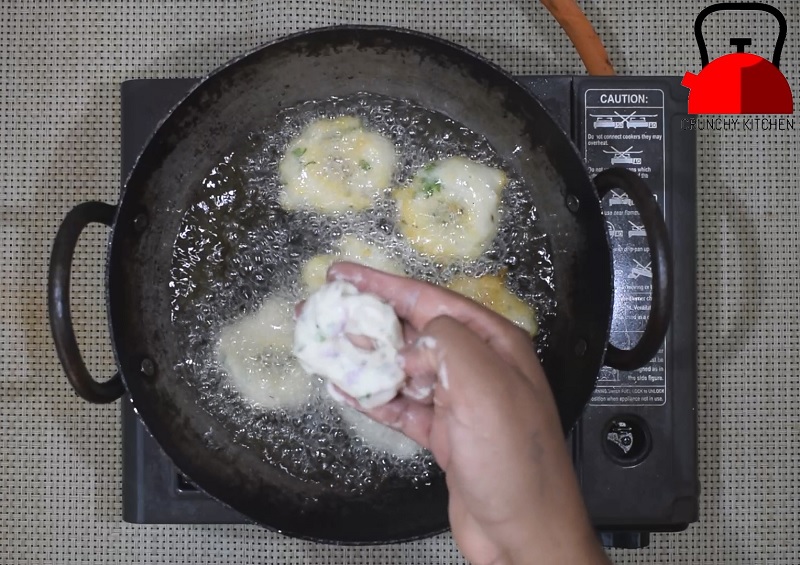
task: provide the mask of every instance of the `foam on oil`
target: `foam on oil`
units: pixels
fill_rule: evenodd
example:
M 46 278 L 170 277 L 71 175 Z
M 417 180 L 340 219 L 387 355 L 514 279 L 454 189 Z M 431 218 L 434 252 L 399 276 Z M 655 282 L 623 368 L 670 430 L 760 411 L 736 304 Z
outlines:
M 266 297 L 278 292 L 300 297 L 303 292 L 299 278 L 300 267 L 315 254 L 332 252 L 339 238 L 348 234 L 378 245 L 383 252 L 402 263 L 408 276 L 441 284 L 457 273 L 478 276 L 506 269 L 508 286 L 537 310 L 540 332 L 537 342 L 540 350 L 546 348 L 548 321 L 554 314 L 553 271 L 546 237 L 538 231 L 531 187 L 526 186 L 507 161 L 481 136 L 444 116 L 407 101 L 362 93 L 350 97 L 307 102 L 288 109 L 221 160 L 203 181 L 202 197 L 187 211 L 174 245 L 172 275 L 172 319 L 186 356 L 175 370 L 199 392 L 201 405 L 245 444 L 259 451 L 264 459 L 299 479 L 330 486 L 340 492 L 362 492 L 379 488 L 384 481 L 401 479 L 424 486 L 440 471 L 426 451 L 404 459 L 368 447 L 362 439 L 350 433 L 342 419 L 339 407 L 324 393 L 317 394 L 307 405 L 296 409 L 263 410 L 244 401 L 230 385 L 214 354 L 220 328 L 257 309 Z M 502 197 L 500 228 L 489 250 L 477 261 L 443 266 L 413 251 L 396 226 L 396 210 L 388 194 L 380 195 L 371 210 L 333 217 L 311 212 L 287 212 L 277 204 L 281 188 L 277 167 L 290 140 L 315 118 L 360 115 L 366 126 L 390 138 L 397 148 L 399 159 L 394 178 L 395 186 L 406 183 L 428 161 L 459 155 L 505 170 L 509 180 Z

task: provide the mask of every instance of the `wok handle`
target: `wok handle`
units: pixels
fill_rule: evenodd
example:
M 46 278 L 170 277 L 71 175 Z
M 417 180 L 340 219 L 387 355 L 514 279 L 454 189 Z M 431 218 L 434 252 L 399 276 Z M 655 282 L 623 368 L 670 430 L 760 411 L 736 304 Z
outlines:
M 651 261 L 652 279 L 652 296 L 650 310 L 644 332 L 636 345 L 631 350 L 622 350 L 609 343 L 604 361 L 607 366 L 617 369 L 628 371 L 637 369 L 647 364 L 658 352 L 664 342 L 672 314 L 673 302 L 673 262 L 670 242 L 662 212 L 653 194 L 645 183 L 637 174 L 622 168 L 611 168 L 600 173 L 595 177 L 594 182 L 601 200 L 611 189 L 623 190 L 633 202 L 645 227 Z
M 100 382 L 94 379 L 88 371 L 82 357 L 76 340 L 71 317 L 70 302 L 70 276 L 74 252 L 81 232 L 90 223 L 101 223 L 110 227 L 113 223 L 116 207 L 100 202 L 85 202 L 72 209 L 65 217 L 56 235 L 51 256 L 48 275 L 48 310 L 51 330 L 59 359 L 70 383 L 79 396 L 92 403 L 110 403 L 121 397 L 124 392 L 124 387 L 119 372 L 106 382 Z

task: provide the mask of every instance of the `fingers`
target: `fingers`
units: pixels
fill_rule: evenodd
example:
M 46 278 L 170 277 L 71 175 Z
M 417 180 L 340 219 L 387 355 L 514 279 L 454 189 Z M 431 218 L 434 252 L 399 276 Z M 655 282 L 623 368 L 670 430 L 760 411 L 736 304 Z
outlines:
M 522 372 L 505 362 L 491 347 L 469 328 L 453 318 L 441 316 L 427 324 L 416 341 L 400 352 L 407 381 L 402 393 L 385 405 L 369 410 L 362 409 L 355 400 L 329 383 L 328 389 L 334 398 L 356 408 L 381 423 L 400 431 L 421 445 L 432 450 L 440 464 L 446 464 L 452 434 L 466 438 L 484 437 L 493 428 L 504 429 L 500 422 L 532 391 L 531 384 Z
M 433 402 L 438 413 L 450 422 L 471 433 L 484 433 L 487 419 L 498 418 L 519 402 L 524 396 L 533 393 L 545 399 L 549 393 L 549 387 L 543 373 L 535 379 L 500 356 L 496 351 L 469 328 L 455 319 L 444 316 L 435 319 L 428 324 L 415 344 L 402 350 L 404 369 L 408 377 L 406 387 L 410 390 L 419 390 L 431 386 L 432 380 L 434 393 Z
M 368 351 L 374 351 L 377 346 L 375 340 L 367 336 L 359 335 L 357 334 L 345 333 L 345 335 L 348 339 L 355 347 Z
M 406 345 L 408 345 L 415 342 L 419 333 L 414 327 L 405 320 L 401 320 L 403 331 L 404 341 Z M 295 304 L 294 309 L 294 319 L 296 320 L 301 314 L 307 300 L 304 299 Z
M 375 420 L 404 434 L 425 448 L 429 448 L 430 444 L 429 439 L 434 414 L 431 406 L 426 406 L 402 396 L 397 397 L 385 405 L 369 410 L 363 409 L 354 398 L 348 395 L 330 382 L 326 386 L 328 392 L 337 402 L 348 405 L 366 414 Z
M 359 290 L 377 295 L 392 305 L 399 316 L 407 321 L 418 330 L 425 326 L 429 321 L 438 316 L 447 315 L 459 319 L 463 317 L 470 318 L 485 316 L 488 322 L 495 321 L 495 314 L 479 306 L 475 303 L 453 292 L 435 285 L 404 277 L 392 275 L 353 263 L 341 262 L 333 265 L 328 272 L 328 280 L 345 280 L 355 285 Z
M 427 449 L 430 449 L 430 437 L 434 416 L 434 411 L 432 405 L 425 405 L 403 396 L 399 396 L 386 404 L 363 412 L 377 421 L 399 431 Z
M 409 278 L 392 275 L 353 263 L 341 262 L 333 265 L 328 272 L 328 280 L 345 280 L 355 285 L 360 291 L 372 293 L 384 299 L 394 308 L 398 315 L 419 331 L 436 317 L 447 316 L 460 321 L 491 345 L 508 360 L 513 359 L 517 365 L 528 363 L 535 354 L 530 336 L 503 317 L 469 299 L 442 287 Z
M 407 346 L 415 343 L 419 336 L 419 332 L 415 329 L 407 322 L 401 321 L 402 325 L 404 341 L 405 345 Z
M 462 396 L 465 390 L 475 389 L 485 391 L 496 379 L 495 374 L 505 372 L 501 369 L 504 364 L 485 342 L 467 327 L 455 319 L 442 315 L 427 324 L 418 340 L 402 352 L 404 367 L 409 381 L 408 387 L 423 388 L 436 384 L 437 388 L 437 396 L 440 401 Z
M 294 307 L 294 319 L 296 320 L 301 314 L 304 307 L 306 301 L 304 300 L 299 301 Z
M 438 372 L 440 365 L 437 359 L 436 342 L 430 335 L 419 338 L 401 351 L 401 358 L 403 362 L 403 368 L 407 376 L 406 384 L 402 392 L 405 396 L 424 404 L 432 404 L 436 384 L 439 378 Z

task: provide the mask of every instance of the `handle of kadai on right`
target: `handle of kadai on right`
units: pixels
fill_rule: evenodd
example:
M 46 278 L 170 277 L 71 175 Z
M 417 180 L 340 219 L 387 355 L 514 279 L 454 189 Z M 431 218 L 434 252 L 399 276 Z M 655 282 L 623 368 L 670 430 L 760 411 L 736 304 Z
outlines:
M 71 318 L 70 299 L 70 282 L 71 268 L 75 249 L 80 235 L 84 228 L 91 223 L 100 223 L 112 226 L 116 208 L 102 202 L 86 202 L 75 207 L 67 214 L 58 231 L 53 245 L 48 274 L 48 308 L 51 330 L 59 358 L 69 381 L 79 396 L 92 403 L 108 403 L 117 400 L 125 391 L 119 372 L 106 382 L 99 382 L 92 377 L 85 365 L 76 339 Z
M 779 34 L 772 60 L 774 66 L 779 68 L 783 48 L 788 32 L 788 27 L 787 22 L 782 12 L 773 6 L 767 4 L 755 2 L 745 2 L 741 3 L 733 2 L 723 2 L 708 7 L 701 11 L 696 20 L 694 31 L 698 45 L 702 63 L 702 67 L 706 67 L 709 63 L 709 56 L 702 32 L 702 25 L 706 17 L 716 12 L 725 10 L 760 11 L 768 13 L 775 17 L 779 23 Z
M 601 200 L 610 190 L 623 190 L 632 201 L 644 225 L 651 260 L 652 280 L 652 294 L 649 314 L 644 331 L 637 344 L 631 350 L 622 350 L 608 343 L 604 364 L 619 370 L 629 371 L 637 369 L 647 364 L 658 352 L 664 341 L 672 315 L 673 301 L 673 263 L 669 238 L 662 212 L 653 194 L 643 180 L 633 172 L 622 168 L 611 168 L 600 173 L 595 177 L 594 182 Z

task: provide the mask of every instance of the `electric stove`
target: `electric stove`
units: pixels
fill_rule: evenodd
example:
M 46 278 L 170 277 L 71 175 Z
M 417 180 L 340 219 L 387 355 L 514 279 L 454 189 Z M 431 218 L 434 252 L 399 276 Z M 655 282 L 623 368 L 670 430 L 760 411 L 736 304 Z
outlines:
M 590 403 L 568 439 L 589 513 L 605 546 L 637 548 L 648 545 L 650 532 L 683 530 L 698 517 L 698 488 L 696 450 L 696 307 L 695 303 L 696 165 L 694 132 L 681 130 L 681 119 L 687 116 L 688 91 L 681 86 L 679 77 L 598 77 L 544 76 L 518 78 L 540 99 L 581 152 L 592 175 L 612 166 L 631 168 L 646 180 L 661 205 L 672 241 L 674 260 L 675 303 L 670 329 L 660 353 L 646 366 L 630 373 L 603 367 Z M 244 517 L 198 490 L 176 470 L 135 414 L 128 396 L 122 401 L 123 482 L 123 520 L 134 523 L 182 523 L 215 524 L 248 522 Z M 644 229 L 630 199 L 621 191 L 613 191 L 602 201 L 614 259 L 615 283 L 614 312 L 611 342 L 620 347 L 631 347 L 642 333 L 648 314 L 652 273 Z M 121 86 L 122 178 L 126 178 L 144 144 L 164 116 L 177 104 L 197 80 L 191 79 L 128 80 Z

